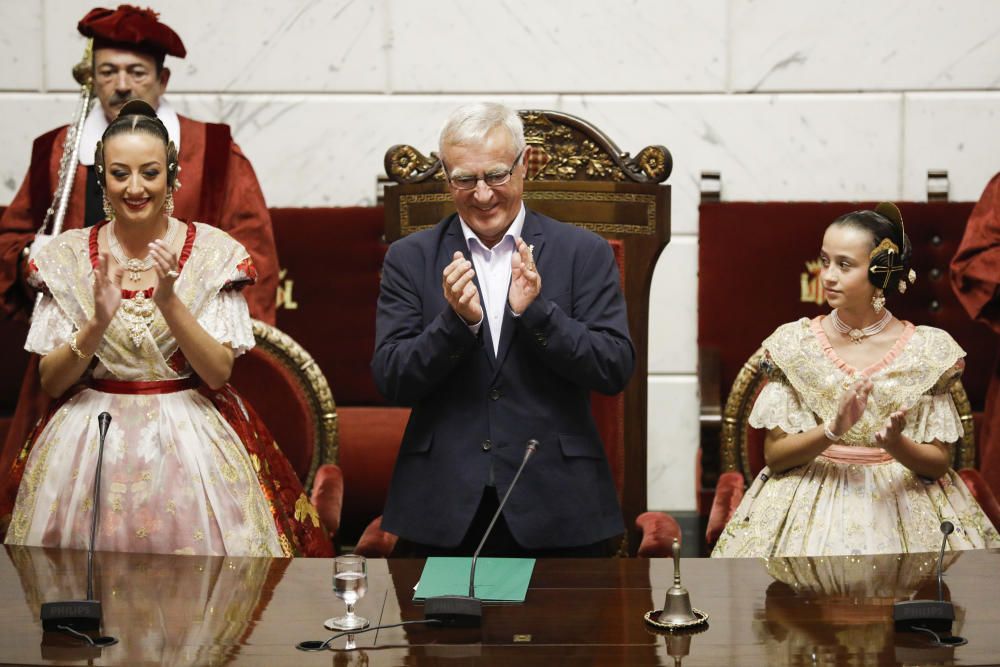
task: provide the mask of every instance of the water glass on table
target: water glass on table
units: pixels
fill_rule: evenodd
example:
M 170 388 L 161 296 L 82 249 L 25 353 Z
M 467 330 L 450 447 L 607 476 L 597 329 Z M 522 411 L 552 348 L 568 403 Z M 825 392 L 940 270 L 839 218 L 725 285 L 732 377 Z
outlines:
M 337 597 L 343 600 L 347 606 L 347 611 L 345 615 L 328 619 L 324 624 L 327 629 L 344 631 L 362 629 L 369 625 L 369 619 L 358 616 L 354 613 L 354 605 L 367 593 L 367 565 L 365 557 L 351 554 L 337 557 L 334 561 L 333 589 Z

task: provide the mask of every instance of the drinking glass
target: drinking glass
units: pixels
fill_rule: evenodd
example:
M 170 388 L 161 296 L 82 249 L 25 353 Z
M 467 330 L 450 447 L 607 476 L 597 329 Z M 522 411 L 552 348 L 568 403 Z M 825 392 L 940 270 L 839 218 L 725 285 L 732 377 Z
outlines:
M 365 628 L 370 624 L 368 619 L 358 616 L 354 612 L 354 605 L 367 593 L 367 565 L 365 557 L 353 554 L 336 557 L 334 563 L 333 589 L 336 595 L 346 603 L 347 611 L 345 615 L 328 619 L 324 624 L 327 629 L 344 631 Z

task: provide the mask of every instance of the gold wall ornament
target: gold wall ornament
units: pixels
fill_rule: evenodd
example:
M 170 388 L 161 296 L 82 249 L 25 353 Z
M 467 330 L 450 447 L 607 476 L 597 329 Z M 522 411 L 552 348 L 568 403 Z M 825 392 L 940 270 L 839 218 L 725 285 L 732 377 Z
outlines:
M 825 291 L 822 286 L 822 282 L 820 276 L 822 268 L 822 262 L 818 259 L 817 260 L 805 262 L 806 272 L 800 274 L 800 302 L 822 305 L 825 301 Z
M 276 290 L 276 308 L 283 308 L 287 310 L 297 310 L 299 307 L 293 296 L 294 280 L 286 278 L 288 271 L 287 267 L 279 270 L 279 281 Z

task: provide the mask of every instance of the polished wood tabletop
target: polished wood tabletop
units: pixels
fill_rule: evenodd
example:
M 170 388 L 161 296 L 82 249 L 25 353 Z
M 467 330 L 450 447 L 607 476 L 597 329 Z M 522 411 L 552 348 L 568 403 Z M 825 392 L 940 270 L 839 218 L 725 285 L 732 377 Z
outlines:
M 465 629 L 410 625 L 357 634 L 355 650 L 345 650 L 346 638 L 335 640 L 328 651 L 304 654 L 294 647 L 299 640 L 329 638 L 322 621 L 345 610 L 332 591 L 332 560 L 315 559 L 268 559 L 99 553 L 95 558 L 96 591 L 104 606 L 103 634 L 116 636 L 120 643 L 103 649 L 83 648 L 78 640 L 42 631 L 38 612 L 41 602 L 84 598 L 86 589 L 86 554 L 79 551 L 8 547 L 0 558 L 1 664 L 183 665 L 514 665 L 518 667 L 566 665 L 867 665 L 930 664 L 981 665 L 1000 663 L 1000 550 L 945 554 L 945 594 L 957 606 L 954 632 L 968 639 L 968 644 L 957 648 L 932 647 L 928 635 L 893 632 L 892 603 L 904 599 L 933 599 L 937 594 L 935 554 L 783 559 L 682 559 L 683 581 L 694 607 L 709 614 L 708 626 L 696 633 L 672 636 L 653 632 L 643 621 L 644 612 L 662 607 L 673 578 L 673 561 L 636 559 L 538 560 L 524 604 L 487 604 L 481 628 Z M 383 625 L 422 619 L 423 608 L 411 599 L 424 562 L 419 560 L 371 560 L 367 595 L 357 605 L 357 613 Z

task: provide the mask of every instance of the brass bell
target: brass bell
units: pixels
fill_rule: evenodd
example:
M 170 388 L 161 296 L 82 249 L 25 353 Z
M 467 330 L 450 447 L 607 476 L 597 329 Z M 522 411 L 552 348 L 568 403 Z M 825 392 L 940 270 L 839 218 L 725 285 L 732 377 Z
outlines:
M 675 667 L 680 667 L 682 663 L 682 659 L 690 654 L 692 635 L 688 634 L 667 634 L 665 638 L 668 656 L 672 657 L 674 662 Z
M 673 542 L 672 549 L 674 564 L 674 584 L 668 590 L 663 608 L 657 620 L 666 625 L 686 625 L 699 620 L 698 616 L 693 612 L 688 591 L 681 585 L 680 564 L 680 542 L 675 538 Z

